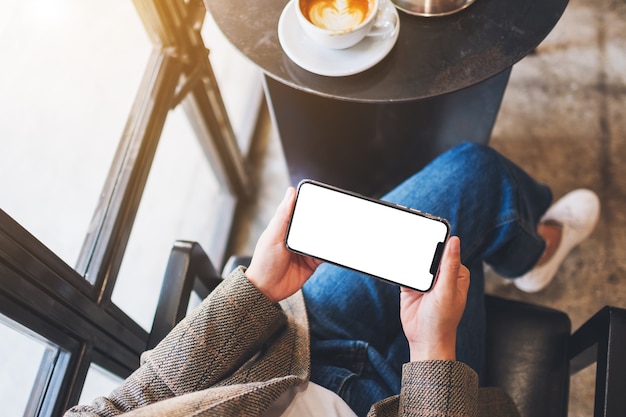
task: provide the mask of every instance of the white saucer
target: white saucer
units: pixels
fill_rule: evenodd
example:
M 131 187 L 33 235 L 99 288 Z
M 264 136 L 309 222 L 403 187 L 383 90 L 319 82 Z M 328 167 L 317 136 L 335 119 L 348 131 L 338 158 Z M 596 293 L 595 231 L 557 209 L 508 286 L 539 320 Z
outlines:
M 379 62 L 390 52 L 398 37 L 400 26 L 397 10 L 393 6 L 393 11 L 396 15 L 396 29 L 387 35 L 367 37 L 356 45 L 347 49 L 337 50 L 324 48 L 314 43 L 302 30 L 297 21 L 293 0 L 284 7 L 278 23 L 278 34 L 280 43 L 287 56 L 299 66 L 315 74 L 327 76 L 344 76 L 356 74 L 370 68 Z

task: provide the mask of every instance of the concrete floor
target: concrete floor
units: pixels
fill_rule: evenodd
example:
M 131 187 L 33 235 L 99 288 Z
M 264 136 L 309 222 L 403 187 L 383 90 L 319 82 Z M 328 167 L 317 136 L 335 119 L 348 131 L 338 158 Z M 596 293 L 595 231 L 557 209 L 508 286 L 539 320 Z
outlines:
M 493 134 L 491 145 L 521 165 L 535 177 L 551 185 L 556 199 L 573 188 L 585 187 L 596 191 L 602 203 L 601 220 L 592 236 L 575 249 L 561 267 L 553 283 L 539 294 L 524 294 L 511 286 L 493 285 L 489 291 L 503 296 L 555 307 L 569 313 L 574 330 L 603 305 L 626 307 L 626 258 L 624 251 L 626 240 L 626 169 L 623 165 L 626 152 L 626 2 L 609 0 L 572 0 L 557 27 L 539 47 L 536 54 L 528 57 L 515 66 Z M 595 367 L 591 367 L 573 376 L 570 399 L 570 416 L 588 416 L 593 414 L 593 392 L 591 388 L 595 377 Z
M 488 292 L 561 309 L 570 315 L 574 330 L 605 304 L 626 307 L 626 214 L 624 210 L 626 198 L 626 118 L 626 2 L 622 0 L 571 0 L 561 20 L 533 55 L 528 56 L 514 67 L 493 134 L 491 145 L 539 179 L 551 185 L 556 199 L 573 188 L 585 187 L 594 190 L 602 201 L 602 216 L 595 232 L 568 256 L 551 286 L 537 294 L 525 294 L 490 273 L 488 277 Z M 233 244 L 237 251 L 251 253 L 255 241 L 269 219 L 289 182 L 281 148 L 269 120 L 265 118 L 259 124 L 259 139 L 251 155 L 259 191 L 257 199 L 243 209 L 239 232 Z M 570 399 L 570 416 L 588 416 L 593 414 L 593 384 L 596 368 L 592 366 L 573 376 Z

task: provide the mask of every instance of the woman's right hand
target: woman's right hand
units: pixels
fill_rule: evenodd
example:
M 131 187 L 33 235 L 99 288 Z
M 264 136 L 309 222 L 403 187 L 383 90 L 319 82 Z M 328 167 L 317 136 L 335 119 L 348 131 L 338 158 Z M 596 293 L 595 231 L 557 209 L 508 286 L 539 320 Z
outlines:
M 289 222 L 289 218 L 294 205 L 296 193 L 294 187 L 289 187 L 282 202 L 281 202 L 267 227 L 260 237 L 255 248 L 251 262 L 245 274 L 249 281 L 254 285 L 269 299 L 273 302 L 281 301 L 298 291 L 322 261 L 291 252 L 286 248 L 285 238 Z
M 460 239 L 454 236 L 448 240 L 434 286 L 429 292 L 423 293 L 403 287 L 401 292 L 400 313 L 402 325 L 409 344 L 411 361 L 432 360 L 456 360 L 456 331 L 464 311 L 470 282 L 470 274 L 468 269 L 460 262 Z

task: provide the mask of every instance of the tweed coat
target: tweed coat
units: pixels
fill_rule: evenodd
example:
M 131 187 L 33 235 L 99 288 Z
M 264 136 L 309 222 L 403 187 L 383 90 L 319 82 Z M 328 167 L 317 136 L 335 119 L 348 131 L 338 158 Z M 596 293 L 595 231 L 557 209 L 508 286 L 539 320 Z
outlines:
M 140 417 L 227 416 L 259 416 L 286 390 L 308 380 L 310 365 L 308 327 L 303 297 L 300 292 L 278 304 L 273 304 L 246 279 L 243 268 L 238 268 L 203 301 L 200 306 L 178 324 L 158 346 L 142 355 L 141 366 L 107 397 L 99 397 L 90 405 L 75 406 L 66 412 L 65 417 L 110 416 Z M 369 416 L 518 416 L 517 411 L 511 400 L 501 390 L 478 388 L 477 375 L 464 363 L 447 361 L 427 361 L 404 364 L 401 394 L 374 404 Z

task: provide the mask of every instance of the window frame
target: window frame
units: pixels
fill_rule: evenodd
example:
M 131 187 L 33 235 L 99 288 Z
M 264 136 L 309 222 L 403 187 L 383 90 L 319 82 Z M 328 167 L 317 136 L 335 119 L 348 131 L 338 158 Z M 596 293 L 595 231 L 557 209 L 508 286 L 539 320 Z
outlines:
M 179 104 L 183 106 L 210 165 L 215 171 L 220 182 L 236 200 L 250 194 L 250 180 L 246 168 L 245 158 L 239 148 L 217 85 L 200 32 L 206 10 L 201 0 L 179 0 L 168 2 L 153 0 L 132 0 L 153 44 L 153 49 L 110 169 L 75 268 L 68 265 L 0 208 L 0 313 L 44 338 L 58 349 L 52 349 L 40 364 L 40 371 L 31 393 L 25 416 L 47 417 L 60 415 L 78 400 L 91 362 L 125 379 L 138 367 L 140 354 L 146 349 L 149 334 L 111 301 L 112 292 L 168 112 Z

